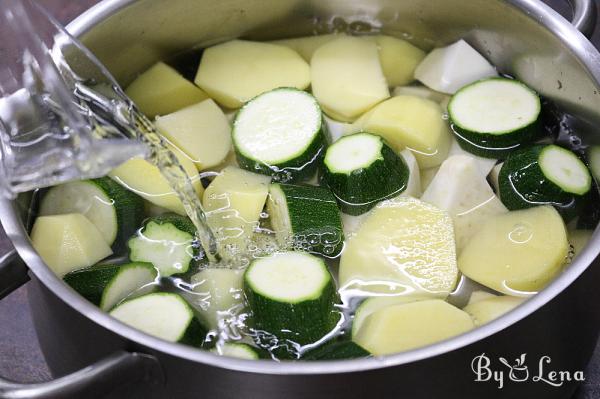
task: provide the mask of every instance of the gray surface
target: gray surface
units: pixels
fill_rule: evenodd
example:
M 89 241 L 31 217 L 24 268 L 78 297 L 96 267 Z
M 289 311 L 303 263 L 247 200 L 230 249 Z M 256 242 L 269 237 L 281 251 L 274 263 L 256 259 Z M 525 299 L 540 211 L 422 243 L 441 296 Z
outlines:
M 16 380 L 26 382 L 40 381 L 50 378 L 49 372 L 44 362 L 43 357 L 38 346 L 27 303 L 26 287 L 23 287 L 2 301 L 0 307 L 0 375 Z M 38 0 L 51 11 L 61 21 L 65 23 L 97 0 Z M 600 346 L 599 346 L 586 373 L 587 381 L 576 396 L 577 399 L 593 399 L 600 398 Z M 562 12 L 569 13 L 564 0 L 548 0 L 547 2 L 554 6 Z M 9 246 L 4 237 L 0 235 L 0 253 L 4 252 Z M 594 43 L 600 46 L 600 30 L 597 30 L 594 36 Z

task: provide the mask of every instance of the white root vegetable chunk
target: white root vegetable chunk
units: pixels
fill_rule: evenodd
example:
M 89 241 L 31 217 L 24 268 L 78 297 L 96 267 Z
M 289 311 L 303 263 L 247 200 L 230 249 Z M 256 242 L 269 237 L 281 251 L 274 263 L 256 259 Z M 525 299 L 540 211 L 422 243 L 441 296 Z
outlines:
M 491 77 L 498 75 L 494 67 L 478 52 L 462 39 L 457 42 L 449 46 L 441 48 L 435 49 L 429 53 L 416 69 L 415 74 L 415 78 L 433 90 L 449 94 L 453 94 L 461 88 L 478 80 Z
M 331 117 L 340 121 L 352 121 L 381 101 L 389 97 L 389 92 L 380 62 L 376 43 L 356 37 L 341 37 L 322 46 L 315 51 L 311 61 L 312 91 L 324 111 Z
M 420 170 L 421 182 L 421 188 L 423 192 L 427 189 L 433 180 L 435 176 L 439 170 L 440 166 L 436 166 L 438 167 L 429 168 Z
M 268 43 L 234 40 L 211 47 L 205 50 L 194 82 L 203 89 L 216 101 L 221 105 L 230 108 L 238 108 L 248 101 L 260 94 L 279 87 L 292 87 L 302 90 L 310 86 L 310 67 L 296 52 L 284 46 Z
M 34 247 L 44 261 L 57 276 L 62 277 L 72 271 L 93 265 L 112 254 L 111 248 L 105 241 L 97 227 L 81 214 L 63 214 L 65 215 L 43 216 L 37 218 L 32 229 L 31 238 Z
M 191 301 L 199 311 L 198 316 L 209 329 L 217 329 L 220 324 L 225 323 L 230 319 L 234 318 L 240 313 L 243 308 L 243 271 L 225 268 L 207 268 L 192 276 L 191 281 L 193 286 L 194 294 L 190 298 Z
M 355 290 L 359 293 L 378 293 L 399 295 L 414 294 L 445 298 L 455 286 L 458 274 L 452 220 L 446 212 L 414 198 L 400 196 L 383 202 L 371 211 L 353 236 L 348 239 L 346 248 L 341 257 L 339 272 L 339 283 L 342 290 Z
M 334 34 L 328 34 L 295 38 L 272 41 L 271 43 L 285 46 L 297 52 L 306 62 L 310 62 L 315 51 L 323 45 L 346 35 L 340 34 L 332 33 Z
M 471 156 L 455 155 L 450 157 L 444 162 L 420 199 L 447 211 L 453 219 L 457 249 L 459 254 L 471 238 L 482 226 L 487 220 L 497 215 L 509 212 L 492 190 L 485 177 L 481 173 L 476 159 Z
M 443 118 L 442 108 L 435 102 L 424 98 L 412 96 L 395 96 L 379 104 L 356 121 L 353 125 L 352 132 L 367 131 L 382 136 L 398 153 L 406 147 L 412 151 L 422 169 L 434 167 L 440 165 L 447 156 L 451 142 L 451 134 L 447 123 Z
M 507 295 L 522 295 L 534 293 L 545 287 L 560 271 L 568 255 L 569 245 L 563 219 L 552 206 L 540 206 L 523 210 L 513 211 L 493 217 L 487 220 L 479 231 L 464 247 L 458 259 L 459 268 L 464 275 L 481 284 Z
M 230 246 L 232 252 L 239 250 L 245 250 L 257 226 L 268 195 L 270 177 L 253 173 L 233 166 L 228 166 L 211 183 L 204 193 L 202 202 L 207 215 L 207 221 L 219 240 L 220 247 Z
M 448 155 L 450 157 L 456 155 L 469 156 L 473 158 L 477 164 L 482 176 L 488 176 L 489 175 L 498 161 L 495 159 L 485 158 L 476 156 L 462 149 L 455 138 L 452 136 L 452 141 Z
M 415 46 L 405 40 L 385 35 L 379 35 L 372 37 L 365 37 L 376 42 L 378 47 L 381 66 L 389 87 L 410 84 L 414 79 L 414 72 L 417 67 L 425 57 L 426 53 L 422 50 Z
M 162 62 L 159 62 L 153 66 L 136 78 L 126 89 L 126 93 L 135 103 L 142 112 L 149 117 L 153 118 L 158 115 L 165 115 L 176 111 L 185 107 L 203 101 L 209 97 L 205 92 L 182 76 L 173 68 Z
M 386 307 L 375 312 L 368 316 L 353 338 L 354 341 L 376 356 L 392 354 L 425 346 L 462 334 L 474 328 L 473 322 L 470 316 L 465 312 L 441 300 L 423 300 Z
M 231 127 L 224 113 L 210 98 L 197 104 L 190 106 L 168 115 L 156 119 L 156 126 L 161 134 L 182 151 L 196 164 L 197 169 L 202 170 L 219 165 L 227 156 L 231 148 Z
M 508 296 L 493 296 L 473 303 L 470 303 L 462 309 L 471 316 L 476 326 L 480 326 L 496 319 L 506 313 L 512 310 L 524 302 L 525 298 L 512 297 Z
M 158 168 L 142 158 L 133 158 L 116 168 L 109 174 L 113 179 L 126 188 L 136 193 L 155 205 L 164 208 L 182 215 L 186 214 L 183 205 L 167 181 L 162 175 Z M 198 172 L 194 164 L 187 156 L 177 149 L 171 147 L 191 181 L 194 188 L 198 195 L 201 196 L 204 190 L 199 177 Z
M 409 178 L 406 189 L 401 195 L 405 196 L 409 196 L 418 198 L 422 195 L 421 188 L 421 183 L 420 170 L 416 158 L 410 150 L 404 148 L 400 153 L 407 165 L 409 169 Z
M 326 124 L 327 128 L 328 135 L 326 137 L 329 143 L 333 143 L 343 136 L 352 129 L 352 125 L 348 123 L 340 122 L 334 120 L 325 115 L 324 116 L 324 120 Z

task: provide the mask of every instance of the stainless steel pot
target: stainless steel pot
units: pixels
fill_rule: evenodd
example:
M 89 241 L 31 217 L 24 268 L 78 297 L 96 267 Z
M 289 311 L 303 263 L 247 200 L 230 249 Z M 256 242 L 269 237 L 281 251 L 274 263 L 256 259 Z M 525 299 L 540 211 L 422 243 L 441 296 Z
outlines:
M 169 398 L 412 398 L 569 398 L 578 382 L 571 380 L 556 387 L 538 378 L 540 359 L 547 355 L 552 363 L 542 363 L 545 371 L 583 371 L 593 351 L 600 326 L 600 315 L 589 305 L 600 301 L 600 265 L 594 264 L 600 249 L 600 233 L 596 232 L 591 242 L 564 274 L 539 294 L 508 315 L 467 334 L 428 347 L 379 359 L 302 363 L 281 363 L 237 360 L 162 341 L 125 326 L 92 306 L 54 276 L 35 252 L 27 236 L 30 196 L 22 196 L 17 202 L 0 201 L 0 218 L 17 251 L 0 258 L 0 298 L 25 282 L 29 271 L 29 298 L 39 340 L 51 370 L 58 379 L 45 384 L 27 385 L 0 380 L 0 398 L 95 397 L 112 392 L 112 397 Z M 344 24 L 359 31 L 368 27 L 394 35 L 406 34 L 419 39 L 427 46 L 447 43 L 463 36 L 502 70 L 521 79 L 577 117 L 578 128 L 588 142 L 600 142 L 600 135 L 591 129 L 600 119 L 600 54 L 576 28 L 538 0 L 170 0 L 106 0 L 76 19 L 70 27 L 108 66 L 123 84 L 154 61 L 197 46 L 202 46 L 240 36 L 260 39 L 304 35 Z M 595 7 L 592 0 L 576 0 L 574 25 L 589 35 L 595 24 Z M 500 390 L 498 381 L 476 381 L 473 359 L 484 353 L 490 360 L 490 370 L 504 371 L 504 384 Z M 514 359 L 526 352 L 530 376 L 527 381 L 517 382 L 523 375 L 510 379 L 509 370 L 498 361 L 499 357 Z

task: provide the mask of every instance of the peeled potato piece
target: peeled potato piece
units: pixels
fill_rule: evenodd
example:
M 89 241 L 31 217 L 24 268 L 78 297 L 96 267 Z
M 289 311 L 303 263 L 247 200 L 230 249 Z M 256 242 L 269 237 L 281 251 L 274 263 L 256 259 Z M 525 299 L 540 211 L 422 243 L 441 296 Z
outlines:
M 331 117 L 339 121 L 352 121 L 375 105 L 379 102 L 389 97 L 389 92 L 380 62 L 376 43 L 356 37 L 341 37 L 318 48 L 312 57 L 311 64 L 312 91 L 324 111 Z
M 386 35 L 379 35 L 372 37 L 376 42 L 379 50 L 380 60 L 384 75 L 387 81 L 388 86 L 396 86 L 410 84 L 414 79 L 414 73 L 416 68 L 426 56 L 424 51 L 404 40 Z
M 210 168 L 220 164 L 227 156 L 231 148 L 231 128 L 225 114 L 210 98 L 200 103 L 190 106 L 171 114 L 156 119 L 156 127 L 163 136 L 189 156 L 199 170 Z
M 418 348 L 444 340 L 466 332 L 474 328 L 474 324 L 470 316 L 465 312 L 441 300 L 435 300 L 418 301 L 386 307 L 369 315 L 353 337 L 354 341 L 376 356 L 386 355 Z
M 163 176 L 158 168 L 142 158 L 133 158 L 113 170 L 109 175 L 120 184 L 144 198 L 148 201 L 160 207 L 168 209 L 181 215 L 186 215 L 184 207 L 177 195 Z M 198 172 L 194 164 L 187 156 L 175 148 L 174 153 L 190 179 L 195 190 L 198 195 L 202 195 L 204 190 L 199 177 Z
M 310 62 L 314 53 L 319 47 L 336 39 L 345 35 L 336 33 L 332 34 L 319 35 L 295 38 L 278 40 L 271 42 L 271 43 L 285 46 L 295 51 L 306 60 L 304 61 Z
M 33 246 L 48 266 L 61 278 L 66 274 L 72 271 L 93 265 L 112 254 L 112 250 L 106 242 L 97 227 L 81 214 L 63 214 L 65 215 L 42 216 L 37 218 L 32 229 L 31 236 Z
M 523 210 L 513 211 L 488 219 L 477 233 L 471 239 L 462 251 L 458 260 L 459 267 L 463 274 L 481 284 L 508 295 L 519 293 L 533 293 L 540 290 L 558 274 L 568 255 L 569 245 L 563 220 L 552 206 L 540 206 Z
M 398 152 L 406 148 L 410 149 L 416 157 L 421 169 L 430 168 L 440 165 L 447 156 L 450 146 L 452 137 L 447 124 L 443 117 L 442 107 L 435 102 L 421 97 L 401 95 L 391 98 L 379 104 L 365 114 L 353 124 L 353 132 L 366 131 L 376 134 L 382 137 Z
M 490 322 L 515 308 L 524 302 L 525 298 L 512 297 L 508 296 L 493 296 L 469 304 L 463 308 L 464 311 L 471 315 L 476 326 L 480 326 Z
M 398 295 L 396 296 L 380 296 L 370 297 L 363 301 L 356 310 L 352 324 L 352 335 L 355 336 L 358 332 L 366 319 L 372 314 L 386 307 L 413 302 L 419 300 L 430 299 L 430 298 L 411 295 Z
M 207 94 L 199 88 L 179 74 L 176 70 L 162 62 L 159 62 L 153 66 L 141 75 L 127 87 L 126 93 L 136 104 L 141 111 L 150 118 L 160 115 L 165 115 L 209 98 Z
M 302 90 L 310 86 L 310 67 L 296 52 L 284 46 L 268 43 L 234 40 L 211 47 L 205 50 L 194 82 L 203 89 L 216 101 L 221 105 L 230 108 L 238 108 L 256 96 L 267 91 L 280 87 L 292 87 Z
M 396 294 L 414 294 L 445 298 L 455 286 L 458 274 L 452 220 L 446 212 L 416 199 L 408 197 L 397 197 L 391 200 L 385 201 L 372 210 L 360 224 L 355 234 L 347 240 L 347 245 L 341 257 L 339 271 L 339 283 L 342 290 L 355 290 L 389 295 Z
M 230 245 L 245 251 L 248 239 L 252 237 L 254 229 L 258 224 L 259 219 L 267 198 L 270 181 L 270 177 L 254 173 L 232 166 L 228 166 L 213 180 L 204 193 L 203 200 L 203 205 L 206 212 L 208 224 L 212 228 L 220 242 L 221 246 Z

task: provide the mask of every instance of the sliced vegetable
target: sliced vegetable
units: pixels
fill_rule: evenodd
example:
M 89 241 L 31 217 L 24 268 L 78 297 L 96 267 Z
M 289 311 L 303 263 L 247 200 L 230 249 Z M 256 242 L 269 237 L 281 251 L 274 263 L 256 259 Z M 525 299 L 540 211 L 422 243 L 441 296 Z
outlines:
M 341 215 L 344 233 L 346 240 L 355 235 L 361 225 L 368 217 L 370 213 L 368 212 L 357 216 L 349 215 L 341 212 Z
M 208 99 L 200 103 L 185 108 L 156 119 L 156 127 L 170 142 L 186 154 L 199 170 L 207 169 L 218 165 L 224 161 L 231 148 L 231 129 L 228 121 L 224 113 L 212 100 Z
M 233 40 L 228 42 L 205 49 L 195 80 L 196 84 L 206 91 L 219 104 L 229 108 L 238 108 L 248 101 L 262 93 L 281 87 L 292 87 L 302 90 L 310 86 L 310 67 L 295 51 L 283 46 L 269 43 L 238 40 Z
M 352 121 L 379 102 L 389 97 L 389 92 L 379 59 L 377 46 L 374 42 L 355 37 L 341 37 L 319 47 L 314 53 L 311 62 L 312 91 L 325 112 L 334 119 L 341 121 Z
M 524 302 L 525 298 L 512 297 L 508 296 L 493 296 L 468 305 L 462 309 L 471 316 L 476 326 L 480 326 L 496 319 L 512 310 Z
M 186 217 L 174 214 L 165 214 L 148 219 L 138 233 L 127 242 L 130 249 L 130 259 L 135 262 L 145 262 L 152 263 L 158 270 L 161 277 L 165 277 L 175 274 L 186 273 L 199 252 L 195 239 L 196 229 L 190 220 Z
M 343 341 L 337 340 L 328 342 L 320 346 L 305 353 L 301 358 L 303 360 L 337 360 L 363 358 L 371 356 L 369 352 L 353 341 Z
M 306 62 L 310 62 L 315 51 L 323 45 L 343 36 L 345 35 L 343 34 L 334 33 L 332 34 L 319 35 L 279 40 L 274 41 L 271 43 L 285 46 L 297 52 Z
M 596 180 L 596 181 L 600 181 L 600 145 L 594 145 L 590 146 L 587 152 L 587 156 L 590 167 L 592 174 Z
M 403 95 L 420 97 L 431 100 L 435 102 L 440 104 L 443 102 L 448 101 L 450 97 L 443 93 L 437 92 L 426 87 L 427 86 L 421 86 L 412 85 L 408 86 L 398 86 L 393 89 L 392 96 L 401 96 Z
M 475 160 L 482 176 L 488 176 L 491 172 L 498 161 L 497 159 L 480 157 L 472 154 L 464 150 L 460 145 L 456 139 L 452 138 L 452 142 L 448 153 L 448 157 L 456 155 L 470 156 Z
M 166 208 L 181 215 L 186 215 L 185 210 L 182 203 L 158 168 L 142 158 L 133 158 L 113 170 L 110 175 L 116 182 L 150 202 L 160 207 Z M 171 148 L 190 179 L 192 184 L 198 195 L 202 195 L 204 190 L 199 177 L 198 172 L 193 162 L 180 151 L 171 147 Z
M 380 201 L 400 194 L 406 189 L 410 172 L 402 157 L 397 155 L 380 137 L 369 133 L 357 133 L 340 139 L 327 149 L 324 160 L 323 180 L 330 187 L 337 199 L 343 212 L 352 215 L 359 215 L 371 209 Z
M 504 159 L 513 151 L 535 141 L 541 134 L 540 120 L 541 104 L 539 95 L 522 83 L 515 80 L 503 78 L 494 78 L 476 82 L 459 90 L 452 98 L 448 106 L 448 110 L 456 138 L 463 149 L 477 156 L 496 159 Z
M 358 307 L 355 312 L 352 324 L 352 336 L 355 337 L 366 319 L 373 313 L 383 308 L 400 304 L 408 303 L 420 300 L 429 299 L 425 296 L 413 295 L 396 295 L 392 296 L 382 296 L 370 297 L 363 301 Z
M 340 215 L 335 196 L 328 189 L 319 187 L 282 184 L 271 184 L 269 191 L 269 197 L 267 205 L 268 214 L 270 215 L 271 225 L 277 236 L 279 244 L 282 248 L 294 248 L 331 257 L 335 257 L 339 255 L 343 247 L 344 237 Z
M 64 281 L 84 297 L 105 311 L 112 309 L 115 305 L 134 293 L 141 293 L 142 288 L 150 289 L 157 277 L 157 272 L 153 265 L 148 263 L 131 263 L 122 265 L 98 265 L 88 268 L 71 272 L 64 277 Z
M 209 95 L 179 74 L 176 70 L 162 62 L 158 62 L 153 66 L 136 78 L 126 89 L 126 93 L 134 102 L 142 112 L 150 118 L 153 118 L 158 115 L 165 115 L 207 99 Z
M 505 294 L 512 295 L 539 291 L 558 274 L 566 260 L 569 250 L 565 227 L 562 219 L 555 209 L 549 206 L 541 206 L 524 210 L 514 211 L 488 219 L 475 236 L 473 236 L 461 253 L 458 262 L 461 272 L 476 282 Z
M 378 47 L 381 66 L 388 85 L 392 87 L 411 83 L 414 79 L 414 72 L 417 67 L 425 57 L 425 52 L 407 41 L 395 37 L 383 35 L 378 35 L 373 37 L 365 36 L 369 40 L 375 40 Z
M 44 196 L 40 205 L 39 215 L 44 216 L 74 213 L 81 213 L 96 226 L 101 233 L 106 243 L 112 246 L 114 250 L 120 250 L 125 239 L 132 235 L 143 219 L 144 211 L 144 204 L 142 198 L 118 184 L 109 178 L 105 177 L 97 179 L 71 182 L 52 187 Z
M 421 179 L 419 166 L 415 156 L 410 150 L 404 148 L 400 153 L 406 164 L 409 170 L 409 174 L 407 186 L 405 190 L 402 194 L 403 195 L 411 196 L 416 198 L 420 197 L 422 193 L 421 188 Z
M 352 125 L 348 123 L 336 121 L 324 115 L 324 120 L 327 127 L 327 133 L 326 138 L 328 143 L 330 144 L 336 141 L 347 133 L 351 130 Z
M 421 182 L 421 188 L 423 192 L 426 191 L 429 186 L 435 177 L 440 168 L 440 166 L 439 166 L 431 168 L 423 169 L 420 170 Z
M 473 322 L 467 313 L 441 300 L 425 300 L 386 307 L 373 313 L 367 317 L 353 339 L 357 343 L 376 356 L 391 354 L 413 349 L 435 343 L 464 333 L 474 328 Z
M 333 310 L 337 295 L 333 279 L 322 259 L 303 252 L 281 252 L 271 256 L 254 260 L 244 274 L 244 288 L 248 302 L 253 312 L 256 329 L 267 331 L 281 339 L 286 339 L 302 345 L 316 342 L 334 328 L 339 319 L 339 313 Z
M 488 176 L 489 181 L 490 183 L 497 195 L 499 195 L 500 191 L 499 190 L 499 175 L 503 165 L 504 165 L 504 161 L 494 166 L 490 172 Z
M 192 309 L 180 295 L 165 292 L 149 294 L 123 302 L 111 311 L 110 315 L 124 323 L 146 333 L 171 342 L 178 342 L 194 346 L 201 346 L 205 339 L 206 332 L 195 318 Z
M 457 42 L 449 46 L 436 49 L 429 53 L 415 70 L 415 78 L 430 88 L 443 93 L 453 94 L 466 85 L 470 84 L 479 80 L 492 77 L 497 76 L 495 68 L 480 54 L 462 39 Z
M 512 210 L 528 208 L 546 204 L 555 206 L 568 219 L 575 215 L 577 205 L 583 200 L 583 196 L 590 191 L 592 180 L 590 173 L 585 164 L 571 151 L 555 145 L 536 145 L 518 151 L 510 155 L 503 165 L 498 177 L 500 198 L 506 207 Z
M 97 227 L 82 214 L 70 214 L 47 216 L 41 216 L 36 219 L 31 232 L 31 238 L 33 246 L 40 256 L 53 272 L 61 278 L 68 273 L 75 270 L 91 266 L 112 254 L 112 250 L 106 242 Z
M 492 217 L 508 211 L 492 190 L 485 177 L 481 173 L 476 159 L 468 155 L 455 155 L 450 157 L 445 161 L 421 198 L 420 199 L 448 212 L 453 220 L 457 251 L 460 252 L 486 221 Z
M 434 167 L 440 164 L 447 156 L 452 137 L 447 124 L 443 117 L 443 111 L 439 104 L 421 97 L 409 96 L 396 96 L 377 105 L 353 124 L 353 131 L 367 131 L 382 136 L 397 153 L 406 148 L 413 152 L 422 169 Z
M 426 203 L 410 197 L 398 197 L 379 204 L 362 223 L 355 236 L 347 240 L 346 248 L 342 254 L 339 269 L 339 284 L 342 290 L 357 290 L 361 292 L 372 292 L 390 295 L 426 295 L 432 297 L 446 297 L 454 288 L 458 276 L 452 220 L 446 212 Z
M 263 94 L 253 99 L 239 111 L 234 122 L 233 141 L 240 166 L 250 171 L 270 175 L 278 182 L 291 182 L 309 178 L 313 176 L 324 149 L 325 137 L 321 110 L 314 97 L 305 92 L 288 88 L 281 88 Z
M 203 197 L 203 203 L 204 209 L 207 213 L 207 222 L 217 237 L 222 250 L 226 250 L 222 255 L 234 255 L 241 252 L 245 252 L 259 222 L 268 194 L 269 184 L 271 179 L 267 176 L 249 172 L 229 165 L 212 182 L 207 188 Z
M 214 330 L 231 318 L 239 314 L 244 309 L 243 298 L 243 271 L 239 270 L 224 268 L 207 268 L 192 276 L 191 281 L 193 288 L 194 294 L 189 298 L 198 310 L 198 317 L 209 329 Z
M 255 347 L 245 343 L 237 342 L 227 342 L 222 345 L 218 346 L 211 350 L 213 352 L 222 356 L 231 357 L 242 359 L 251 360 L 257 360 L 261 358 L 259 349 Z

